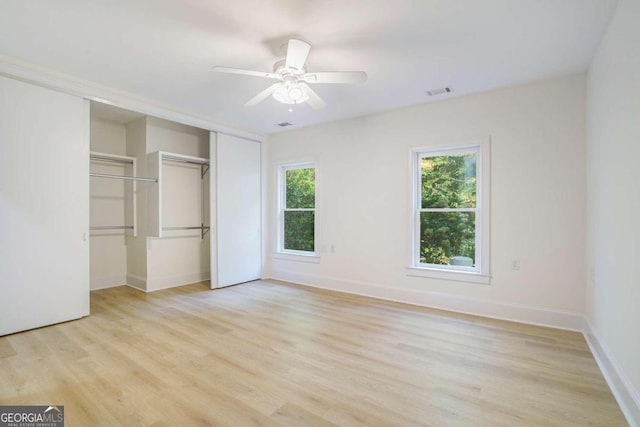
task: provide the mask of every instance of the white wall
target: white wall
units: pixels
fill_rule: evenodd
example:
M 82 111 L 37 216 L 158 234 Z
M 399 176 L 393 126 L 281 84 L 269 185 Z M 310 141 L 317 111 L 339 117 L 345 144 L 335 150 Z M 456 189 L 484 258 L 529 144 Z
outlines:
M 164 151 L 205 158 L 209 158 L 209 131 L 153 117 L 147 117 L 147 152 Z
M 161 239 L 149 238 L 147 260 L 147 291 L 206 280 L 210 278 L 210 234 L 201 239 L 200 229 L 188 231 L 166 231 Z M 163 192 L 163 226 L 199 226 L 202 216 L 200 166 L 166 162 L 163 165 L 163 179 L 161 184 Z M 209 158 L 209 131 L 150 117 L 146 119 L 146 152 L 164 151 L 198 157 Z M 205 205 L 208 204 L 209 186 L 208 188 L 209 173 L 205 177 Z M 209 224 L 208 217 L 204 222 Z M 208 216 L 208 208 L 204 215 Z
M 92 231 L 90 241 L 90 273 L 92 290 L 126 284 L 127 264 L 127 248 L 124 230 L 109 230 L 107 231 Z M 132 185 L 130 181 L 123 181 L 119 180 L 93 177 L 90 181 L 90 225 L 108 225 L 112 226 L 125 225 L 125 185 Z M 126 155 L 126 128 L 124 124 L 92 117 L 90 124 L 90 141 L 91 151 L 122 155 Z M 127 175 L 127 168 L 124 164 L 99 162 L 91 162 L 90 168 L 92 172 L 119 175 Z
M 126 125 L 121 123 L 92 116 L 90 122 L 90 147 L 92 151 L 121 155 L 126 155 Z
M 640 80 L 640 2 L 633 0 L 620 0 L 614 16 L 591 65 L 588 76 L 587 139 L 588 212 L 587 241 L 587 311 L 595 352 L 601 359 L 601 366 L 609 378 L 620 403 L 629 420 L 634 420 L 636 425 L 640 425 L 640 302 L 640 177 Z
M 78 318 L 89 314 L 89 244 L 87 235 L 89 224 L 89 199 L 88 158 L 89 154 L 88 103 L 80 98 L 6 78 L 0 76 L 0 335 L 6 334 Z
M 324 287 L 479 314 L 575 329 L 579 329 L 584 306 L 585 150 L 585 76 L 579 75 L 434 103 L 273 135 L 267 141 L 269 239 L 266 276 Z M 486 285 L 412 277 L 407 277 L 410 208 L 409 189 L 409 154 L 411 149 L 455 141 L 466 142 L 491 136 L 492 159 L 491 284 Z M 276 166 L 279 162 L 310 161 L 317 163 L 317 231 L 321 260 L 319 264 L 274 259 L 276 220 Z M 510 270 L 511 258 L 521 258 L 521 270 Z M 335 253 L 326 252 L 333 245 Z
M 141 289 L 146 289 L 147 266 L 147 240 L 146 236 L 147 224 L 147 187 L 153 185 L 158 185 L 153 183 L 139 182 L 137 186 L 136 208 L 138 233 L 136 237 L 126 236 L 127 248 L 127 284 L 137 287 Z M 126 124 L 126 156 L 136 157 L 136 172 L 138 176 L 147 177 L 146 162 L 146 118 L 141 118 Z

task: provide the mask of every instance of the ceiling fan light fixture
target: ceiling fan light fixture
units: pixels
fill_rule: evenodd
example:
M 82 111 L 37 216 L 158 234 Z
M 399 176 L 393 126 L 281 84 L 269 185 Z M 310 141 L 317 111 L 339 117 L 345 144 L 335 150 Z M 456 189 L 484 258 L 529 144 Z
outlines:
M 299 84 L 295 83 L 288 84 L 283 82 L 273 93 L 273 98 L 282 103 L 291 105 L 292 104 L 299 104 L 305 102 L 308 98 L 308 96 L 304 90 Z
M 298 101 L 304 96 L 304 92 L 302 88 L 298 84 L 294 84 L 289 86 L 288 91 L 288 95 L 290 99 L 297 102 Z
M 287 104 L 289 101 L 287 89 L 286 85 L 282 84 L 280 84 L 277 89 L 273 92 L 273 98 L 277 100 L 279 102 Z

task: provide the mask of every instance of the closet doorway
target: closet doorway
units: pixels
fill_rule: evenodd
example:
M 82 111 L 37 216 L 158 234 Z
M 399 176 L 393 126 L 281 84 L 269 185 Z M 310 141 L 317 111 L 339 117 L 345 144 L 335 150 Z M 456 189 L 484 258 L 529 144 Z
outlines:
M 207 282 L 211 289 L 258 279 L 261 274 L 261 202 L 260 143 L 157 118 L 92 101 L 90 131 L 90 270 L 92 290 L 123 285 L 128 285 L 147 292 L 193 283 Z

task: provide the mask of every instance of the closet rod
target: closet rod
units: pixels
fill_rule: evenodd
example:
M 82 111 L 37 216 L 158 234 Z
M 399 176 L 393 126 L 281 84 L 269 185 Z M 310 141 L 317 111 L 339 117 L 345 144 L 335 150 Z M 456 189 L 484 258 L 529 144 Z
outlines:
M 133 160 L 129 159 L 118 159 L 101 156 L 94 155 L 90 155 L 90 160 L 95 160 L 108 162 L 121 163 L 133 164 Z
M 88 229 L 90 230 L 108 230 L 127 229 L 132 229 L 135 227 L 131 226 L 93 226 Z
M 154 182 L 158 183 L 158 179 L 152 178 L 137 177 L 127 176 L 115 175 L 96 173 L 91 173 L 88 175 L 95 177 L 111 178 L 118 179 L 130 180 L 139 181 Z
M 199 162 L 199 161 L 190 160 L 179 158 L 168 156 L 162 156 L 162 160 L 170 161 L 174 162 L 185 163 L 200 165 L 207 165 L 210 163 L 207 161 L 203 161 Z
M 176 227 L 163 227 L 162 229 L 163 231 L 184 230 L 200 230 L 201 232 L 201 239 L 203 240 L 205 236 L 210 230 L 211 228 L 203 224 L 200 226 Z

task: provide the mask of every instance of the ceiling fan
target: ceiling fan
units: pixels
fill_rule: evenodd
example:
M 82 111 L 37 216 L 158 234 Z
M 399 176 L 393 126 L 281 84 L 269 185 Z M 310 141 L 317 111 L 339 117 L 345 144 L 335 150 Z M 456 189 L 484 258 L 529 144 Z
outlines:
M 278 61 L 274 64 L 273 72 L 264 72 L 217 66 L 213 67 L 213 71 L 220 72 L 253 76 L 279 80 L 279 82 L 272 85 L 245 103 L 245 106 L 254 106 L 271 96 L 281 103 L 292 105 L 300 104 L 306 102 L 314 109 L 320 109 L 326 105 L 316 92 L 311 89 L 308 84 L 322 83 L 341 84 L 351 84 L 364 83 L 367 79 L 367 74 L 362 71 L 340 71 L 308 72 L 305 65 L 311 46 L 307 43 L 300 40 L 292 39 L 288 41 L 286 58 Z

